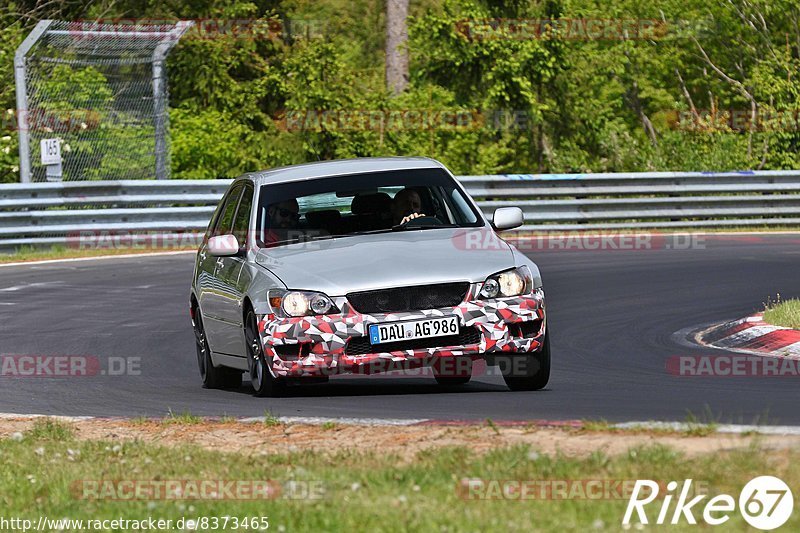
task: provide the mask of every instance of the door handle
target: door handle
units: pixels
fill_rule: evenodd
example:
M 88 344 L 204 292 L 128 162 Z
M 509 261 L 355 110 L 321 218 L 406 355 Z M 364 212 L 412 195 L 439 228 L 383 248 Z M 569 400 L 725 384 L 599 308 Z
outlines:
M 218 269 L 222 269 L 224 265 L 224 262 L 222 258 L 218 258 L 216 262 L 216 265 Z
M 199 255 L 201 261 L 205 261 L 207 257 L 207 255 L 205 251 L 201 251 Z

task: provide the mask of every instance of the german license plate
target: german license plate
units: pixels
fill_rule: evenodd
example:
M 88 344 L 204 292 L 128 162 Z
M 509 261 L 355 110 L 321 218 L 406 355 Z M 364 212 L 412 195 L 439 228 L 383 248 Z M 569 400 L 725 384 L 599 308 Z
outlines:
M 371 344 L 377 344 L 423 338 L 454 335 L 459 333 L 459 321 L 457 316 L 423 319 L 381 324 L 373 324 L 369 326 L 369 335 Z

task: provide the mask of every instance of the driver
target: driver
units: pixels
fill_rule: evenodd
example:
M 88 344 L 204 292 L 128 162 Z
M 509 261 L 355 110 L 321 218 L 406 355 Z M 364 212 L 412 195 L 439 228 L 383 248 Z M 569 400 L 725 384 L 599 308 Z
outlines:
M 269 205 L 268 210 L 270 225 L 271 229 L 281 229 L 288 230 L 297 228 L 300 216 L 298 203 L 296 199 L 292 198 L 281 202 L 277 202 Z
M 422 209 L 422 202 L 419 193 L 413 189 L 408 188 L 404 188 L 397 193 L 393 199 L 391 207 L 393 222 L 394 226 L 404 224 L 415 218 L 426 216 L 424 213 L 420 213 Z
M 292 198 L 287 200 L 270 204 L 267 208 L 268 222 L 263 239 L 264 244 L 270 245 L 285 240 L 290 237 L 291 232 L 299 227 L 299 206 L 296 199 Z

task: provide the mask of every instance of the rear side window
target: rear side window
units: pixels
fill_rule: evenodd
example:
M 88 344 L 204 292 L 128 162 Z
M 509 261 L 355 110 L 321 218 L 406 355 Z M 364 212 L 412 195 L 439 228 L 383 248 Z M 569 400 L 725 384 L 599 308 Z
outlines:
M 231 234 L 233 221 L 242 191 L 242 185 L 237 185 L 231 192 L 228 197 L 219 217 L 212 231 L 212 236 L 217 236 Z
M 244 192 L 240 201 L 233 227 L 233 233 L 241 246 L 245 246 L 248 239 L 249 224 L 253 198 L 253 187 L 246 184 L 244 188 Z

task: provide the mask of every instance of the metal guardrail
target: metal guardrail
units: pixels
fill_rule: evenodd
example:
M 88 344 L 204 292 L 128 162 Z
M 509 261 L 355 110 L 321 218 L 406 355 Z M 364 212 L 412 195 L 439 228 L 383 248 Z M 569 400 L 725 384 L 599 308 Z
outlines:
M 525 214 L 524 230 L 547 231 L 735 227 L 770 227 L 800 224 L 800 171 L 748 171 L 723 173 L 679 172 L 613 174 L 570 174 L 467 176 L 458 177 L 488 216 L 499 206 L 520 206 Z M 8 251 L 20 246 L 70 244 L 82 233 L 137 234 L 158 230 L 172 234 L 204 232 L 216 204 L 231 180 L 163 181 L 138 180 L 0 185 L 0 250 Z

